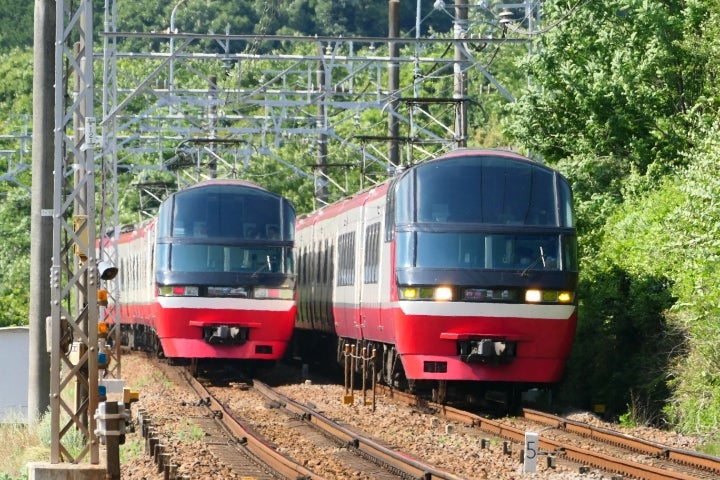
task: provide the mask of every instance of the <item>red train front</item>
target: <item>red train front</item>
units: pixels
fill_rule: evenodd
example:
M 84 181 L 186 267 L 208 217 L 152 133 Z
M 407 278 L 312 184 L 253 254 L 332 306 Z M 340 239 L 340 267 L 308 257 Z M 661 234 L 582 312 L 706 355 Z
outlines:
M 292 333 L 296 310 L 293 254 L 295 213 L 291 204 L 285 199 L 248 182 L 229 180 L 212 180 L 195 185 L 172 195 L 161 204 L 157 218 L 136 229 L 126 228 L 120 236 L 119 248 L 121 293 L 120 312 L 124 338 L 133 347 L 151 346 L 166 357 L 195 359 L 212 358 L 275 360 L 283 356 Z
M 575 292 L 579 275 L 571 193 L 568 183 L 559 173 L 521 156 L 506 151 L 462 149 L 407 169 L 392 181 L 298 219 L 297 243 L 299 260 L 298 339 L 310 344 L 318 333 L 338 336 L 341 346 L 347 342 L 378 351 L 378 367 L 388 383 L 416 385 L 423 381 L 469 381 L 529 387 L 559 382 L 572 343 L 577 319 Z

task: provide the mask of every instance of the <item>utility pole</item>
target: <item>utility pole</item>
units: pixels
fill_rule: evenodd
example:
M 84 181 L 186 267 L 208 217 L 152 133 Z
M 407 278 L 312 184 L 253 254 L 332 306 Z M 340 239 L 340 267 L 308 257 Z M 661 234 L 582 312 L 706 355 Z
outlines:
M 315 176 L 315 196 L 321 205 L 326 205 L 328 201 L 327 179 L 328 175 L 327 168 L 327 113 L 326 108 L 327 94 L 325 66 L 325 49 L 323 45 L 319 43 L 318 48 L 318 61 L 316 75 L 317 86 L 319 94 L 317 100 L 317 111 L 316 128 L 318 129 L 317 148 L 317 155 L 318 175 Z
M 388 85 L 389 108 L 388 127 L 389 147 L 388 160 L 395 167 L 400 166 L 398 136 L 399 138 L 399 122 L 396 114 L 399 103 L 398 95 L 399 85 L 399 44 L 391 40 L 399 36 L 400 24 L 400 0 L 389 0 L 389 24 L 388 28 L 389 46 Z
M 34 23 L 33 125 L 32 156 L 31 245 L 29 324 L 30 325 L 28 403 L 28 415 L 30 423 L 36 421 L 48 410 L 50 389 L 50 357 L 47 346 L 46 329 L 46 318 L 50 316 L 50 271 L 52 263 L 51 253 L 53 198 L 53 158 L 54 144 L 53 140 L 54 110 L 53 88 L 54 80 L 55 0 L 35 0 Z
M 463 47 L 460 42 L 456 42 L 454 49 L 454 89 L 453 96 L 456 102 L 455 107 L 456 111 L 455 120 L 455 139 L 457 147 L 467 147 L 467 141 L 468 130 L 467 121 L 467 70 L 469 63 Z M 468 4 L 467 0 L 456 0 L 455 9 L 454 38 L 457 40 L 465 40 L 467 35 L 468 19 Z

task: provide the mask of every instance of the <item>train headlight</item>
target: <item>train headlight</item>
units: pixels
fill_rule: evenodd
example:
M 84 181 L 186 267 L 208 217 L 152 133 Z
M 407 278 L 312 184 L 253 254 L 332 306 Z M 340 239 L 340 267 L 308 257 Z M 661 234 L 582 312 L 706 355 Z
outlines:
M 526 302 L 533 303 L 537 303 L 541 301 L 542 297 L 542 292 L 539 290 L 533 289 L 531 290 L 527 290 L 525 294 L 525 298 Z
M 161 286 L 157 289 L 160 296 L 198 296 L 199 290 L 197 286 Z
M 453 293 L 452 288 L 444 286 L 442 287 L 437 287 L 434 292 L 434 299 L 438 301 L 451 301 L 453 298 Z

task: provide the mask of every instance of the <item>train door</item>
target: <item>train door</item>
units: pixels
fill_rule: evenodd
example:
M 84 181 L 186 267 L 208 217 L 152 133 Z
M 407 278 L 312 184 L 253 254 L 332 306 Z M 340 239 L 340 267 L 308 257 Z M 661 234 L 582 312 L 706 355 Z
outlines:
M 363 338 L 371 340 L 379 340 L 383 339 L 380 302 L 380 268 L 381 224 L 383 213 L 379 202 L 371 201 L 363 207 L 362 236 L 362 242 L 357 261 L 360 272 L 358 284 L 360 311 L 360 322 Z

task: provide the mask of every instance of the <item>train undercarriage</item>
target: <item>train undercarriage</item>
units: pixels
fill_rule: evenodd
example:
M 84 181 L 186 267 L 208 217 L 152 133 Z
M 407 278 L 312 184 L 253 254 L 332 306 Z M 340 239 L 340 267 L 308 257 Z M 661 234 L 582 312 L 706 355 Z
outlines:
M 355 383 L 361 381 L 364 374 L 367 382 L 374 375 L 375 381 L 400 390 L 419 395 L 437 403 L 445 404 L 459 403 L 511 410 L 517 409 L 521 404 L 523 392 L 533 386 L 519 383 L 464 381 L 429 380 L 407 379 L 400 356 L 393 345 L 363 340 L 359 341 L 354 339 L 338 338 L 337 342 L 336 361 L 345 368 L 346 375 L 351 370 L 354 374 Z

